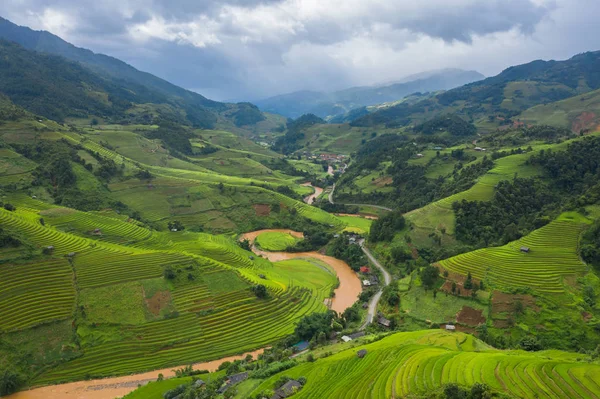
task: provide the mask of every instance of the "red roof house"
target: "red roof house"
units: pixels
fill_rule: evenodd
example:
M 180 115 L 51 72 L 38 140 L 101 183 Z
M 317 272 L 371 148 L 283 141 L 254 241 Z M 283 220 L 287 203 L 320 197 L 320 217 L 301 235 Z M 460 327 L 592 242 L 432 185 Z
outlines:
M 362 266 L 364 267 L 360 267 L 360 272 L 363 273 L 368 273 L 370 272 L 370 268 L 366 266 Z

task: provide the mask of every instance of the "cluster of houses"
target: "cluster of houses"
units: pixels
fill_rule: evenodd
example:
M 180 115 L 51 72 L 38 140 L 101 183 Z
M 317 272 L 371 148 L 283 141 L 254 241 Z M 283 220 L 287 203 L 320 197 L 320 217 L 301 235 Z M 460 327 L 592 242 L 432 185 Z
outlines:
M 332 162 L 336 163 L 343 162 L 346 157 L 345 155 L 330 154 L 324 153 L 325 154 L 320 154 L 319 157 L 322 161 Z
M 362 266 L 359 270 L 360 272 L 363 276 L 362 280 L 362 284 L 365 288 L 366 287 L 377 285 L 379 284 L 379 280 L 377 276 L 377 275 L 370 273 L 372 272 L 370 267 L 366 266 Z
M 358 338 L 365 336 L 365 332 L 364 331 L 360 331 L 353 334 L 345 335 L 342 336 L 341 339 L 344 342 L 349 342 Z

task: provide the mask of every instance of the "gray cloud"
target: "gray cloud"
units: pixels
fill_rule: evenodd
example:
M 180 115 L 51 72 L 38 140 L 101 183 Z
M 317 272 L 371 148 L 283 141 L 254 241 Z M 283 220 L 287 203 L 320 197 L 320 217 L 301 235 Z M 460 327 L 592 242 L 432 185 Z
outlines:
M 118 57 L 141 69 L 217 99 L 231 98 L 252 99 L 299 89 L 324 90 L 395 80 L 407 74 L 444 67 L 459 67 L 493 74 L 510 65 L 538 58 L 566 57 L 576 52 L 595 49 L 595 39 L 600 31 L 596 20 L 600 7 L 596 0 L 430 0 L 422 2 L 402 0 L 194 0 L 137 0 L 4 0 L 0 5 L 0 14 L 16 23 L 50 31 L 77 45 Z

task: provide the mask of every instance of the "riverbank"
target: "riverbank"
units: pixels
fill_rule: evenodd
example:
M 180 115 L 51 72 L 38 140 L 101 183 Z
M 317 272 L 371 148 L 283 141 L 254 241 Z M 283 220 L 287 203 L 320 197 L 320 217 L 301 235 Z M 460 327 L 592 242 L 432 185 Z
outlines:
M 346 262 L 320 253 L 315 251 L 309 252 L 287 253 L 289 252 L 269 252 L 258 249 L 254 244 L 256 237 L 262 233 L 271 232 L 275 232 L 286 233 L 298 238 L 304 237 L 302 233 L 291 230 L 283 229 L 266 229 L 247 233 L 241 235 L 239 240 L 249 240 L 253 252 L 266 258 L 273 262 L 292 259 L 303 258 L 314 258 L 326 263 L 335 271 L 340 284 L 334 292 L 335 296 L 331 301 L 331 309 L 341 313 L 356 302 L 362 290 L 361 282 L 357 275 Z
M 151 381 L 155 381 L 161 373 L 166 378 L 176 376 L 173 370 L 185 367 L 188 365 L 181 365 L 142 373 L 118 377 L 112 377 L 101 379 L 89 380 L 42 387 L 20 392 L 4 397 L 6 399 L 114 399 L 125 395 L 138 388 L 138 385 L 144 385 Z M 211 361 L 193 364 L 193 370 L 207 370 L 211 372 L 216 371 L 220 364 L 226 361 L 231 361 L 243 359 L 249 354 L 256 358 L 259 354 L 263 353 L 264 349 L 261 349 L 240 355 L 231 356 Z

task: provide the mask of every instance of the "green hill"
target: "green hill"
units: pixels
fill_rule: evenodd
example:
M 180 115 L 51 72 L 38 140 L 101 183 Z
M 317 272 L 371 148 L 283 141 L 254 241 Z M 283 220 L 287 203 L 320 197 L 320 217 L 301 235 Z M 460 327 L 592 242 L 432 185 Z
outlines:
M 535 61 L 522 65 L 510 67 L 498 75 L 438 94 L 432 98 L 426 99 L 415 104 L 403 103 L 371 113 L 352 122 L 353 126 L 399 126 L 418 123 L 443 113 L 455 113 L 469 120 L 475 120 L 498 116 L 505 118 L 510 118 L 535 105 L 557 101 L 600 88 L 600 78 L 597 73 L 600 60 L 600 52 L 588 52 L 564 61 Z
M 126 121 L 130 123 L 151 122 L 158 117 L 180 123 L 206 128 L 221 124 L 235 127 L 252 126 L 267 119 L 254 105 L 246 103 L 228 104 L 210 100 L 199 94 L 179 87 L 148 73 L 142 72 L 115 58 L 76 47 L 56 36 L 44 31 L 36 31 L 16 25 L 0 17 L 0 27 L 1 51 L 3 55 L 2 76 L 3 85 L 0 89 L 16 103 L 33 112 L 61 122 L 67 117 L 88 118 L 107 118 L 114 122 Z M 141 112 L 133 106 L 143 104 L 146 108 Z M 18 43 L 22 48 L 13 44 Z
M 584 94 L 568 98 L 560 101 L 538 105 L 527 110 L 514 118 L 519 121 L 528 124 L 541 124 L 557 126 L 569 128 L 575 132 L 590 130 L 596 130 L 599 123 L 598 113 L 600 112 L 600 90 L 595 90 Z

